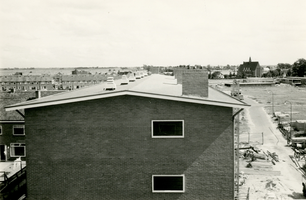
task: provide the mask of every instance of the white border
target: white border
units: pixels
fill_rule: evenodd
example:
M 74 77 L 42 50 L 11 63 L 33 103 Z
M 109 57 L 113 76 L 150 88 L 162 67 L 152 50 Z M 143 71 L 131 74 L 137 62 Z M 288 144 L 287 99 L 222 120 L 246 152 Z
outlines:
M 26 157 L 26 147 L 25 143 L 10 143 L 10 157 Z M 15 147 L 25 147 L 24 148 L 24 154 L 25 155 L 21 156 L 12 155 L 12 153 L 11 149 Z M 16 144 L 19 144 L 19 146 L 15 146 L 13 147 L 11 146 Z M 21 144 L 25 144 L 22 146 L 21 145 Z
M 152 175 L 152 193 L 184 193 L 185 191 L 185 175 L 183 174 L 179 174 L 177 175 Z M 172 176 L 179 177 L 183 177 L 183 190 L 161 190 L 155 191 L 154 188 L 154 177 L 174 177 Z
M 151 120 L 151 137 L 154 138 L 184 138 L 184 120 Z M 182 135 L 180 136 L 154 136 L 153 133 L 153 122 L 182 122 Z
M 21 125 L 13 125 L 13 128 L 12 132 L 13 130 L 13 135 L 16 136 L 25 136 L 25 125 Z M 15 127 L 18 128 L 21 128 L 21 126 L 23 126 L 22 127 L 23 129 L 23 134 L 15 134 L 15 130 L 14 132 Z M 19 126 L 20 126 L 20 127 L 17 127 Z

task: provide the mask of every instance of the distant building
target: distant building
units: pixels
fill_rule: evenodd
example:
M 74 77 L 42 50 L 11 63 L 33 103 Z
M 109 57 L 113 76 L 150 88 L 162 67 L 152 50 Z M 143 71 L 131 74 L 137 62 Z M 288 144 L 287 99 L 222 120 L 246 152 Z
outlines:
M 76 69 L 72 71 L 72 75 L 78 75 L 91 74 L 90 72 L 84 70 L 80 70 Z
M 100 83 L 106 80 L 107 78 L 107 76 L 106 75 L 102 75 L 98 74 L 100 75 L 63 75 L 58 79 L 60 79 L 59 88 L 61 88 L 65 90 L 67 89 L 71 90 L 78 89 L 83 87 Z
M 77 90 L 17 104 L 6 107 L 7 111 L 25 109 L 25 119 L 27 127 L 27 198 L 32 199 L 171 199 L 234 199 L 234 120 L 236 112 L 233 108 L 244 109 L 248 105 L 208 86 L 208 79 L 206 70 L 191 70 L 182 72 L 175 69 L 176 77 L 180 77 L 181 83 L 168 76 L 157 74 L 139 79 L 126 85 L 117 84 L 116 90 L 110 91 L 103 90 L 103 84 Z
M 4 91 L 14 90 L 17 91 L 28 91 L 35 90 L 33 91 L 40 90 L 52 90 L 54 89 L 53 84 L 53 80 L 51 76 L 22 76 L 10 75 L 8 76 L 1 76 L 0 79 L 1 90 Z
M 248 62 L 242 62 L 244 63 L 240 65 L 238 69 L 237 76 L 239 76 L 243 78 L 250 77 L 261 77 L 263 70 L 259 63 L 260 62 L 254 61 L 256 62 L 251 61 L 251 57 L 250 57 Z

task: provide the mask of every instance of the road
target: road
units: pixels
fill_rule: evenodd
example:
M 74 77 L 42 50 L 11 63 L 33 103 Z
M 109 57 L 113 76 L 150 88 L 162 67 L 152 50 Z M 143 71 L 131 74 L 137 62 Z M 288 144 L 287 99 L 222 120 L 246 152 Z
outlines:
M 274 122 L 273 124 L 271 117 L 267 115 L 262 104 L 257 103 L 251 99 L 246 97 L 244 101 L 252 107 L 245 110 L 245 115 L 250 127 L 250 135 L 244 133 L 240 136 L 241 141 L 248 141 L 247 137 L 250 137 L 250 143 L 255 145 L 260 149 L 266 152 L 267 151 L 274 152 L 279 156 L 279 161 L 274 166 L 271 162 L 263 161 L 256 161 L 252 163 L 257 168 L 253 167 L 252 169 L 244 168 L 245 162 L 241 161 L 241 167 L 240 171 L 245 170 L 246 177 L 247 177 L 245 185 L 242 187 L 250 188 L 250 199 L 306 199 L 302 194 L 302 176 L 288 155 L 293 155 L 293 152 L 291 148 L 287 146 L 287 142 L 283 136 L 276 127 L 278 125 Z

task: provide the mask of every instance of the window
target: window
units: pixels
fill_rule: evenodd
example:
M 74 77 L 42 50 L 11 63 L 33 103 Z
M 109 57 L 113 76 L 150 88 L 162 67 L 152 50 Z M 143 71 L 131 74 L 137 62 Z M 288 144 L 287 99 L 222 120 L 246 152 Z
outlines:
M 24 125 L 14 125 L 13 128 L 13 135 L 25 135 Z
M 2 135 L 2 126 L 0 124 L 0 135 Z
M 182 120 L 152 120 L 152 126 L 151 124 L 152 130 L 152 138 L 183 138 L 184 136 L 184 121 Z
M 152 178 L 152 192 L 155 193 L 181 193 L 185 192 L 185 176 L 183 175 L 153 175 Z
M 11 143 L 10 146 L 11 146 L 10 149 L 10 156 L 13 157 L 25 157 L 26 155 L 26 148 L 24 143 Z

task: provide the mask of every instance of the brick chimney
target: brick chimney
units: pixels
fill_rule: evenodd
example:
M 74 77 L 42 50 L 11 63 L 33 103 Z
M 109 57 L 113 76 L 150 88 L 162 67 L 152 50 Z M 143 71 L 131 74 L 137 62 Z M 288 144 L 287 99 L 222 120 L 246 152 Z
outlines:
M 41 98 L 41 92 L 42 91 L 38 90 L 36 91 L 35 92 L 35 96 L 37 99 Z
M 184 70 L 182 73 L 182 95 L 194 96 L 201 97 L 208 97 L 208 74 L 206 70 L 194 70 L 190 69 L 192 70 Z

